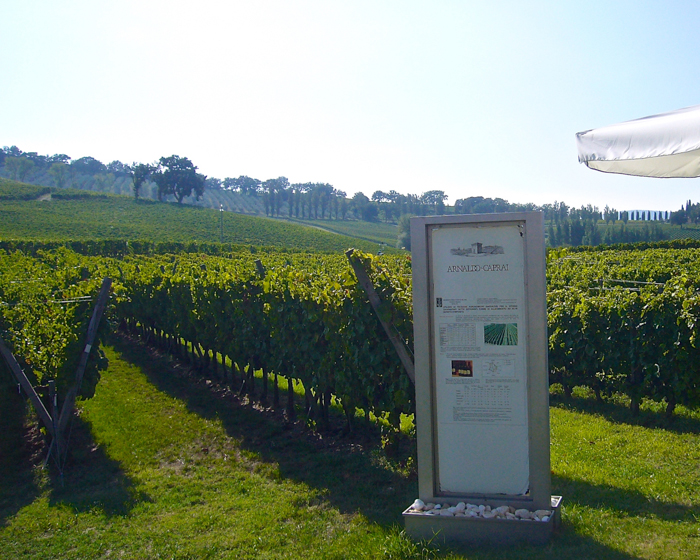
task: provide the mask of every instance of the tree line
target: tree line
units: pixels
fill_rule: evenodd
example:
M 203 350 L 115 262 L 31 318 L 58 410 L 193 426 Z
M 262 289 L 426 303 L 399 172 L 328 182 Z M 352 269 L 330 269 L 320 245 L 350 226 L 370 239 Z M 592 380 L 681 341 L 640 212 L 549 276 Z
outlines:
M 157 198 L 162 201 L 168 196 L 173 196 L 180 204 L 186 196 L 194 196 L 198 199 L 203 195 L 207 176 L 197 173 L 197 169 L 188 158 L 175 155 L 164 157 L 152 164 L 134 163 L 129 165 L 117 160 L 106 165 L 94 158 L 89 156 L 73 160 L 67 154 L 41 155 L 36 152 L 24 152 L 15 146 L 5 147 L 0 150 L 0 166 L 4 167 L 5 173 L 12 179 L 24 182 L 34 175 L 48 175 L 57 188 L 78 187 L 77 176 L 91 176 L 99 186 L 114 183 L 116 178 L 127 177 L 131 179 L 135 198 L 139 198 L 143 185 L 149 181 L 157 185 Z
M 126 164 L 118 160 L 105 164 L 90 156 L 74 159 L 65 154 L 41 155 L 36 152 L 24 152 L 16 146 L 0 148 L 0 166 L 8 177 L 23 182 L 30 181 L 40 176 L 48 177 L 53 185 L 59 188 L 72 187 L 80 188 L 77 176 L 90 176 L 100 191 L 117 179 L 129 178 L 135 199 L 143 196 L 145 186 L 154 184 L 156 197 L 161 201 L 172 195 L 180 203 L 186 196 L 193 196 L 198 200 L 206 190 L 237 192 L 244 195 L 261 199 L 267 216 L 274 217 L 286 216 L 302 219 L 329 219 L 344 220 L 350 218 L 367 221 L 379 221 L 392 222 L 403 215 L 445 214 L 447 196 L 442 190 L 431 190 L 420 195 L 402 194 L 393 190 L 386 192 L 378 190 L 369 197 L 360 191 L 348 199 L 347 193 L 327 183 L 292 183 L 285 177 L 262 180 L 247 176 L 219 178 L 202 175 L 188 158 L 173 155 L 152 163 L 138 163 Z
M 346 220 L 381 221 L 399 224 L 399 245 L 408 247 L 408 215 L 466 214 L 542 210 L 548 223 L 547 238 L 549 246 L 580 245 L 663 240 L 664 230 L 655 223 L 643 228 L 627 226 L 629 221 L 669 222 L 675 224 L 700 223 L 700 205 L 689 201 L 677 212 L 643 210 L 621 211 L 607 206 L 603 209 L 589 205 L 576 208 L 557 201 L 551 204 L 513 203 L 503 199 L 475 196 L 457 199 L 452 207 L 446 206 L 447 195 L 441 190 L 430 190 L 419 195 L 377 190 L 369 196 L 359 191 L 348 199 L 347 193 L 328 183 L 317 182 L 291 183 L 285 176 L 264 180 L 243 175 L 221 179 L 202 175 L 188 158 L 175 155 L 160 158 L 158 162 L 126 164 L 117 160 L 105 164 L 89 156 L 74 160 L 66 154 L 40 155 L 35 152 L 24 152 L 15 146 L 0 148 L 0 167 L 9 178 L 24 181 L 41 172 L 48 176 L 56 187 L 77 186 L 75 176 L 90 176 L 100 191 L 119 178 L 129 182 L 135 198 L 143 197 L 145 185 L 149 185 L 154 196 L 161 201 L 170 196 L 179 202 L 191 195 L 199 201 L 205 190 L 234 192 L 261 200 L 266 216 L 316 220 Z M 604 228 L 599 227 L 602 220 Z

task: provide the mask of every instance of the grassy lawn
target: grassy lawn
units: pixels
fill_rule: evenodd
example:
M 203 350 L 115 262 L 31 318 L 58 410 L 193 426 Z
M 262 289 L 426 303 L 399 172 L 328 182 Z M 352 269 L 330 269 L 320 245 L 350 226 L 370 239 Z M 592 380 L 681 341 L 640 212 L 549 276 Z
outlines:
M 276 412 L 242 401 L 214 383 L 193 382 L 183 369 L 118 338 L 107 351 L 110 362 L 92 400 L 81 402 L 81 413 L 72 426 L 72 456 L 65 468 L 65 480 L 39 466 L 43 457 L 38 434 L 18 420 L 22 402 L 6 385 L 1 370 L 0 471 L 0 557 L 5 558 L 217 558 L 569 558 L 691 558 L 700 556 L 700 472 L 700 414 L 681 409 L 672 424 L 664 423 L 662 411 L 647 403 L 639 419 L 631 419 L 622 403 L 597 404 L 591 396 L 578 391 L 570 401 L 553 393 L 551 410 L 553 491 L 565 497 L 561 529 L 548 546 L 440 551 L 412 543 L 402 536 L 400 512 L 416 497 L 417 481 L 409 461 L 388 458 L 361 435 L 314 434 L 300 422 L 287 425 Z

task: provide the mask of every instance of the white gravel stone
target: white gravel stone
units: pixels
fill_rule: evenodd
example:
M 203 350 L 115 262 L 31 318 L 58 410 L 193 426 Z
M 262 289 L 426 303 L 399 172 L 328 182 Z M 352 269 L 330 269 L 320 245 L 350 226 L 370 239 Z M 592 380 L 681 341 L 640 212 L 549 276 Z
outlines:
M 552 515 L 552 510 L 544 510 L 530 511 L 524 508 L 517 509 L 512 506 L 506 506 L 492 507 L 484 504 L 478 505 L 460 502 L 455 505 L 451 505 L 447 503 L 440 504 L 426 503 L 417 498 L 410 507 L 409 511 L 426 515 L 439 515 L 447 517 L 453 516 L 458 517 L 474 517 L 486 519 L 494 519 L 494 518 L 514 520 L 546 522 L 550 520 Z
M 422 511 L 425 507 L 426 504 L 421 500 L 420 499 L 416 499 L 413 503 L 411 507 L 412 510 L 418 511 Z

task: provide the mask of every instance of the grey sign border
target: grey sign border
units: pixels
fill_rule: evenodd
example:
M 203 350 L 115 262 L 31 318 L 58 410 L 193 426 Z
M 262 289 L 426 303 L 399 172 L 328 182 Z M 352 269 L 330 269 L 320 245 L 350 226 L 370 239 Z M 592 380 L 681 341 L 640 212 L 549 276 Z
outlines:
M 419 496 L 424 502 L 467 501 L 480 504 L 521 506 L 531 510 L 551 508 L 551 490 L 547 320 L 546 299 L 544 220 L 542 212 L 511 213 L 413 217 L 411 221 L 415 370 L 416 376 L 416 418 Z M 457 494 L 440 492 L 437 464 L 436 425 L 437 419 L 432 352 L 435 347 L 433 324 L 433 311 L 430 302 L 434 301 L 431 285 L 431 236 L 434 229 L 446 226 L 486 227 L 522 224 L 525 238 L 524 248 L 526 317 L 527 371 L 529 461 L 530 492 L 525 495 L 489 494 Z

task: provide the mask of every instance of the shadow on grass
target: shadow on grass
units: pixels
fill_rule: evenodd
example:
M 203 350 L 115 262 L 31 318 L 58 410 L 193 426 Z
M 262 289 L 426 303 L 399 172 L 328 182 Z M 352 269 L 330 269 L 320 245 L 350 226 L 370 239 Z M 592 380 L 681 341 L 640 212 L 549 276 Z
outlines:
M 611 400 L 598 401 L 593 397 L 575 395 L 569 398 L 557 393 L 550 395 L 550 405 L 575 412 L 598 415 L 614 423 L 651 428 L 658 428 L 679 434 L 695 434 L 700 433 L 700 419 L 676 413 L 672 418 L 668 418 L 663 410 L 654 410 L 642 408 L 638 416 L 634 416 L 627 405 Z
M 160 357 L 133 342 L 114 337 L 110 342 L 124 359 L 140 367 L 159 390 L 183 401 L 191 412 L 208 419 L 218 419 L 231 437 L 237 439 L 244 450 L 252 452 L 261 461 L 278 465 L 280 477 L 305 483 L 319 491 L 320 497 L 343 513 L 360 513 L 372 522 L 384 527 L 403 526 L 401 512 L 417 497 L 417 481 L 415 474 L 406 476 L 395 470 L 376 445 L 367 444 L 369 437 L 314 434 L 303 426 L 303 421 L 286 425 L 282 414 L 241 402 L 230 393 L 218 394 L 202 381 L 188 376 L 184 367 L 177 368 L 168 357 Z M 462 552 L 470 558 L 515 558 L 521 559 L 562 558 L 605 558 L 613 560 L 633 560 L 638 557 L 614 549 L 584 535 L 565 523 L 547 546 L 520 545 L 515 548 L 486 546 L 465 548 L 440 546 L 441 552 Z M 615 489 L 598 489 L 573 481 L 557 478 L 553 486 L 565 495 L 565 499 L 582 503 L 588 491 L 595 490 L 600 507 L 619 507 L 620 498 Z M 644 502 L 644 496 L 622 496 L 630 505 L 630 513 L 635 504 Z M 316 505 L 316 499 L 307 504 L 305 499 L 294 505 L 301 508 Z M 679 514 L 666 512 L 665 516 L 684 517 L 690 513 L 685 510 Z M 373 433 L 371 437 L 376 443 L 379 434 Z
M 545 545 L 531 545 L 519 544 L 495 546 L 491 545 L 470 546 L 458 545 L 453 545 L 448 548 L 440 547 L 442 552 L 455 552 L 463 555 L 470 560 L 551 560 L 640 560 L 644 557 L 634 555 L 612 548 L 585 536 L 575 533 L 573 529 L 568 529 L 564 527 L 552 537 L 551 541 Z
M 68 456 L 63 467 L 63 476 L 60 476 L 57 466 L 54 461 L 50 462 L 51 466 L 50 473 L 52 488 L 49 504 L 69 506 L 76 512 L 84 512 L 97 509 L 108 516 L 122 516 L 127 514 L 136 502 L 149 501 L 149 497 L 143 493 L 136 491 L 134 483 L 122 470 L 120 463 L 108 457 L 104 450 L 95 443 L 90 430 L 90 426 L 78 416 L 73 418 L 70 433 Z
M 108 457 L 94 442 L 88 425 L 78 417 L 73 417 L 68 457 L 64 465 L 64 477 L 60 476 L 55 462 L 51 460 L 48 466 L 51 505 L 68 505 L 76 511 L 101 510 L 107 515 L 125 515 L 136 500 L 143 501 L 148 497 L 135 494 L 133 482 L 124 474 L 119 464 Z M 19 394 L 15 385 L 6 381 L 0 371 L 0 463 L 0 523 L 5 522 L 23 508 L 31 504 L 45 491 L 36 475 L 36 469 L 41 469 L 46 456 L 47 448 L 28 402 Z
M 258 459 L 266 463 L 277 463 L 281 477 L 305 483 L 319 491 L 323 499 L 328 501 L 343 513 L 359 512 L 372 521 L 382 525 L 402 524 L 401 513 L 417 497 L 417 482 L 415 475 L 405 476 L 396 471 L 376 446 L 368 444 L 368 440 L 379 441 L 378 433 L 369 438 L 358 426 L 356 435 L 342 436 L 339 430 L 332 430 L 330 434 L 315 433 L 306 427 L 297 401 L 298 422 L 287 423 L 282 414 L 239 399 L 229 392 L 218 394 L 203 382 L 187 376 L 185 368 L 179 368 L 179 374 L 173 371 L 174 362 L 165 357 L 160 357 L 141 346 L 115 336 L 109 341 L 124 359 L 139 366 L 158 389 L 183 401 L 191 412 L 208 419 L 219 419 L 229 436 L 239 441 L 242 449 L 256 454 Z M 408 449 L 401 449 L 405 458 L 411 453 Z M 299 503 L 300 507 L 316 505 Z
M 43 446 L 43 438 L 35 423 L 31 422 L 30 406 L 23 396 L 19 394 L 16 385 L 10 382 L 9 374 L 0 362 L 0 425 L 0 525 L 21 509 L 34 501 L 40 492 L 34 477 L 34 467 L 40 463 Z
M 665 502 L 652 499 L 639 492 L 606 485 L 599 485 L 575 479 L 553 475 L 552 484 L 555 494 L 564 496 L 564 503 L 575 503 L 593 509 L 612 511 L 620 515 L 658 518 L 665 521 L 678 522 L 696 522 L 697 509 L 680 504 Z

